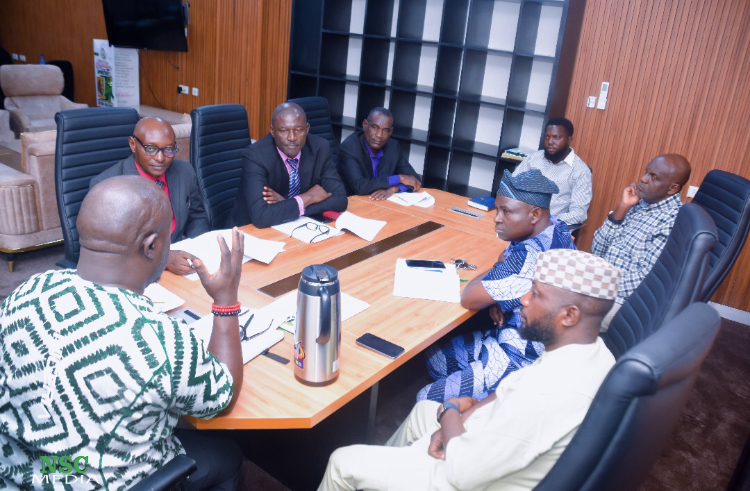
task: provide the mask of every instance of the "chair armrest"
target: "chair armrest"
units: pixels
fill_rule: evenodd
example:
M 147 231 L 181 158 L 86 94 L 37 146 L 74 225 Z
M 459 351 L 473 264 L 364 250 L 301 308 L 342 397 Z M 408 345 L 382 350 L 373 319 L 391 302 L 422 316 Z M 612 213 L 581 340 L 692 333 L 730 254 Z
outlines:
M 25 235 L 40 231 L 40 226 L 35 196 L 37 183 L 31 176 L 17 171 L 5 165 L 0 164 L 0 214 L 0 234 L 9 235 Z
M 20 110 L 15 108 L 8 108 L 10 115 L 10 125 L 12 130 L 18 135 L 24 131 L 31 126 L 31 122 L 27 115 Z
M 60 219 L 58 211 L 54 173 L 56 141 L 50 141 L 23 145 L 23 171 L 36 181 L 39 191 L 36 196 L 37 208 L 41 220 L 40 227 L 45 230 L 60 226 Z
M 90 107 L 86 104 L 82 103 L 76 103 L 71 101 L 64 96 L 60 96 L 61 110 L 80 109 Z
M 197 468 L 195 461 L 185 455 L 179 455 L 168 462 L 162 467 L 132 487 L 129 491 L 159 491 L 171 489 L 175 484 L 185 480 L 187 476 L 193 473 Z

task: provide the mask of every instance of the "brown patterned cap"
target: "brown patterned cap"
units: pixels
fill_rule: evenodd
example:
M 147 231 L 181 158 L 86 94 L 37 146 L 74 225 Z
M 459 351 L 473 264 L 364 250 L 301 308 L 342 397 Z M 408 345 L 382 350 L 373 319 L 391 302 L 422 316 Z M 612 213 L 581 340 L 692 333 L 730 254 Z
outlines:
M 602 258 L 586 252 L 569 249 L 553 249 L 538 254 L 533 279 L 539 282 L 584 295 L 602 299 L 612 300 L 616 298 L 620 276 L 620 270 Z

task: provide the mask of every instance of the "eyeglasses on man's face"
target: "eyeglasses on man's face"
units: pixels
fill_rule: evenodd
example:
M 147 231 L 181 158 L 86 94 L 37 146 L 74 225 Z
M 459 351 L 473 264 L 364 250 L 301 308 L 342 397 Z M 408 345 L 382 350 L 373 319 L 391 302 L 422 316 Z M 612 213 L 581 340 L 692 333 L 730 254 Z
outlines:
M 325 225 L 313 222 L 307 222 L 303 224 L 294 228 L 291 233 L 289 237 L 294 237 L 294 232 L 301 228 L 304 229 L 321 232 L 314 236 L 308 243 L 313 243 L 317 238 L 325 235 L 330 232 L 330 228 Z
M 148 144 L 144 144 L 137 136 L 133 135 L 132 136 L 143 148 L 145 153 L 149 156 L 155 156 L 160 150 L 165 157 L 174 157 L 180 148 L 177 145 L 164 147 L 159 147 L 155 145 Z

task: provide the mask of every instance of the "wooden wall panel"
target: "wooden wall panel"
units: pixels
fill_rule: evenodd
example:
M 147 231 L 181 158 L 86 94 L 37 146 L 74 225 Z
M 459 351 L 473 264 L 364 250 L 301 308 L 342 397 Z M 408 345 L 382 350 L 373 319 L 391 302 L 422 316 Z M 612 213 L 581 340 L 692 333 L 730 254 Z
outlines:
M 67 60 L 72 63 L 75 79 L 75 102 L 94 105 L 96 100 L 95 91 L 93 53 L 93 38 L 107 38 L 101 0 L 77 0 L 73 2 L 62 2 L 58 0 L 2 0 L 0 4 L 0 46 L 9 52 L 26 55 L 28 63 L 38 63 L 40 54 L 44 54 L 46 60 Z
M 684 154 L 692 164 L 690 184 L 698 186 L 709 169 L 721 169 L 750 178 L 750 133 L 746 130 L 750 104 L 750 3 L 746 0 L 680 0 L 656 2 L 649 0 L 597 0 L 587 2 L 566 114 L 576 125 L 573 147 L 594 170 L 594 197 L 589 213 L 589 223 L 581 232 L 579 247 L 589 251 L 594 232 L 615 205 L 623 187 L 640 176 L 650 160 L 659 154 L 671 152 Z M 750 246 L 746 246 L 734 269 L 713 300 L 743 310 L 750 310 Z M 586 109 L 587 96 L 598 96 L 602 80 L 611 82 L 606 110 Z
M 252 137 L 257 139 L 266 134 L 273 108 L 286 99 L 292 0 L 192 0 L 188 30 L 188 53 L 140 50 L 140 88 L 141 104 L 187 113 L 196 107 L 219 103 L 240 103 L 247 107 Z M 28 62 L 37 63 L 42 52 L 47 60 L 64 59 L 71 61 L 76 79 L 75 101 L 95 105 L 93 57 L 93 38 L 107 38 L 101 0 L 77 0 L 73 2 L 61 2 L 53 0 L 2 0 L 0 4 L 0 17 L 3 21 L 0 31 L 0 45 L 9 51 L 26 55 Z M 176 93 L 179 84 L 199 88 L 199 96 Z

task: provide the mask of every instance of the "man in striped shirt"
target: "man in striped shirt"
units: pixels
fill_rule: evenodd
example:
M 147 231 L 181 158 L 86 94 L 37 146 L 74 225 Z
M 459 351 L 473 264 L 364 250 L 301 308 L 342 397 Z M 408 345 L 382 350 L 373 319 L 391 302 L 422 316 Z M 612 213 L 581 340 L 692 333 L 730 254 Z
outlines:
M 544 176 L 554 182 L 559 187 L 559 192 L 553 195 L 550 207 L 551 214 L 571 227 L 583 224 L 587 218 L 587 213 L 592 197 L 592 174 L 590 168 L 580 157 L 576 155 L 570 144 L 574 131 L 574 127 L 571 121 L 562 117 L 552 117 L 546 127 L 544 141 L 544 149 L 531 154 L 518 165 L 512 176 L 516 176 L 531 169 L 539 169 Z

